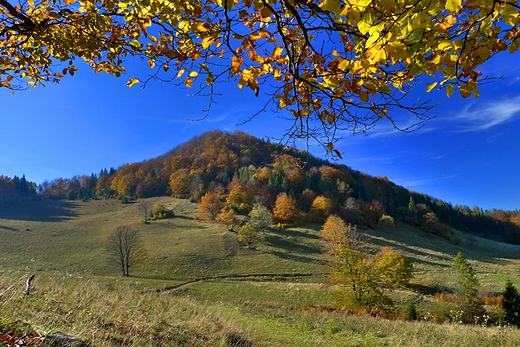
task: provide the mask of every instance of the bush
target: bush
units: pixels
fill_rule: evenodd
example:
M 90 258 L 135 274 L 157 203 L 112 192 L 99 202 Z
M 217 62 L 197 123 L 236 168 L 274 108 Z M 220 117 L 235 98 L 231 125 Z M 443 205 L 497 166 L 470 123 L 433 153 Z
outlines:
M 385 214 L 383 214 L 379 220 L 379 222 L 378 222 L 380 226 L 391 228 L 395 228 L 395 222 L 393 217 Z
M 165 219 L 174 217 L 174 213 L 173 210 L 168 209 L 163 205 L 159 203 L 158 203 L 153 206 L 153 207 L 150 213 L 150 219 L 152 220 Z
M 417 320 L 418 317 L 417 312 L 416 306 L 414 302 L 410 302 L 407 306 L 407 312 L 406 314 L 407 320 L 414 321 L 412 320 Z
M 250 223 L 247 223 L 239 229 L 238 236 L 238 241 L 244 244 L 246 244 L 249 249 L 255 249 L 257 245 L 263 241 L 263 237 L 259 231 L 255 226 Z

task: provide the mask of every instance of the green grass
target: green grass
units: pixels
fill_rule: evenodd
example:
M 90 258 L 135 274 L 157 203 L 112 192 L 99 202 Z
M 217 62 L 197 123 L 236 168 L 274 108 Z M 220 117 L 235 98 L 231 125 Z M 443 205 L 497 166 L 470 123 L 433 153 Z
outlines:
M 516 329 L 505 327 L 485 327 L 384 320 L 361 315 L 348 315 L 344 312 L 329 312 L 311 308 L 330 307 L 333 303 L 329 291 L 318 224 L 282 230 L 274 229 L 265 234 L 265 242 L 256 250 L 245 249 L 236 241 L 237 234 L 216 223 L 194 220 L 198 206 L 187 201 L 163 197 L 147 199 L 150 206 L 158 202 L 174 210 L 176 218 L 143 224 L 139 222 L 142 212 L 140 203 L 124 205 L 115 200 L 79 201 L 42 201 L 4 208 L 0 212 L 0 327 L 18 326 L 22 329 L 32 328 L 42 332 L 62 331 L 80 336 L 95 346 L 188 346 L 191 340 L 194 346 L 227 346 L 231 336 L 239 335 L 261 346 L 520 346 L 520 334 Z M 405 290 L 394 293 L 393 297 L 402 313 L 409 300 L 417 301 L 419 315 L 426 318 L 453 307 L 435 302 L 432 296 L 438 291 L 454 288 L 454 273 L 450 266 L 455 255 L 461 250 L 476 270 L 483 295 L 501 292 L 507 279 L 519 284 L 520 248 L 455 232 L 455 243 L 404 225 L 396 227 L 365 231 L 371 243 L 381 246 L 391 246 L 411 259 L 415 267 L 414 292 Z M 108 236 L 118 225 L 128 225 L 140 231 L 148 256 L 145 262 L 131 270 L 132 278 L 121 278 L 118 269 L 107 261 L 105 245 Z M 23 281 L 32 273 L 36 273 L 35 290 L 28 298 L 23 298 Z M 280 274 L 284 276 L 271 276 L 235 278 L 229 275 L 251 275 L 256 274 Z M 173 287 L 181 287 L 151 295 L 150 290 Z M 208 280 L 185 282 L 207 276 Z M 312 276 L 292 276 L 305 273 Z

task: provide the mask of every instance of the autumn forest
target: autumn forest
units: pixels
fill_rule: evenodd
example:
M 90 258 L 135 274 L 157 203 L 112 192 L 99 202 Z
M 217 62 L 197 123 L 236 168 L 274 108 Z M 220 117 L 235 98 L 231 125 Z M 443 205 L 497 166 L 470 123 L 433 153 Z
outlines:
M 386 177 L 374 177 L 341 165 L 314 157 L 304 151 L 258 139 L 241 132 L 228 133 L 213 131 L 201 135 L 154 159 L 102 170 L 97 174 L 52 179 L 37 185 L 25 178 L 0 176 L 0 203 L 14 203 L 29 199 L 120 199 L 124 204 L 135 199 L 166 195 L 211 204 L 212 212 L 207 218 L 219 220 L 219 215 L 229 213 L 248 214 L 257 202 L 275 211 L 274 218 L 280 227 L 291 226 L 309 222 L 323 223 L 328 215 L 337 214 L 349 223 L 365 228 L 376 228 L 384 215 L 449 239 L 454 238 L 451 228 L 473 233 L 478 236 L 520 245 L 520 212 L 497 210 L 485 211 L 477 207 L 457 206 L 421 193 L 410 191 L 389 181 Z

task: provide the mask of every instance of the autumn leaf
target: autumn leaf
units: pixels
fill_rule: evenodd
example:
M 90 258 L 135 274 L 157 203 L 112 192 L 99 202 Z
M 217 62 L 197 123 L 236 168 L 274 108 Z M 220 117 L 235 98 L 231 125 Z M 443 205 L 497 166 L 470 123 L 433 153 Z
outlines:
M 435 82 L 431 84 L 427 87 L 426 92 L 430 92 L 434 87 L 435 89 L 435 87 L 438 83 L 439 82 Z
M 131 87 L 136 84 L 140 82 L 139 79 L 131 78 L 133 79 L 131 79 L 125 84 L 129 87 Z
M 454 13 L 455 14 L 459 12 L 462 9 L 461 0 L 447 0 L 446 3 L 446 8 L 450 13 Z
M 272 56 L 275 57 L 275 58 L 280 56 L 283 50 L 283 47 L 276 47 L 273 52 Z

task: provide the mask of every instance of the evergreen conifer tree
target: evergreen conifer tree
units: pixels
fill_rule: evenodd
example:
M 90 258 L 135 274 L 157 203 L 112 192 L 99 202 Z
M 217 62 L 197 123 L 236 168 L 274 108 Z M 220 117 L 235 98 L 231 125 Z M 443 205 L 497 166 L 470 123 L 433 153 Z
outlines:
M 501 305 L 505 313 L 505 321 L 510 324 L 520 327 L 520 296 L 516 287 L 512 283 L 511 281 L 508 281 L 505 288 Z

